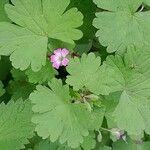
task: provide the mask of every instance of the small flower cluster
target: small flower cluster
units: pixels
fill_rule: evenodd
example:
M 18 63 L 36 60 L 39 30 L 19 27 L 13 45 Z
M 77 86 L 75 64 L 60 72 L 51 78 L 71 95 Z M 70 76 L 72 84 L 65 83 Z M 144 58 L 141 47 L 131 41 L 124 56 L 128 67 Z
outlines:
M 122 140 L 126 141 L 126 136 L 124 131 L 117 128 L 113 128 L 112 130 L 111 128 L 111 132 L 113 136 L 114 136 L 119 140 L 120 139 L 124 139 Z

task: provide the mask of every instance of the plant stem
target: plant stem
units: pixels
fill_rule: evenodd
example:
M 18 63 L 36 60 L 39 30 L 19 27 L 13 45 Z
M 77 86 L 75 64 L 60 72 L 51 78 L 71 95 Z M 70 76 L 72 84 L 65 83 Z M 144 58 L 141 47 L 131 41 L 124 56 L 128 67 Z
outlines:
M 108 132 L 113 132 L 111 130 L 101 127 L 100 129 Z

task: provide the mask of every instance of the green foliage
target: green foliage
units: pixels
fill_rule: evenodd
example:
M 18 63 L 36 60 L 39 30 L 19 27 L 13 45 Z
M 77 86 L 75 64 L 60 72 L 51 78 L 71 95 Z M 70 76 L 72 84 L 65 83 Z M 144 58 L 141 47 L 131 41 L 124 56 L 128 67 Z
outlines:
M 34 150 L 82 150 L 80 148 L 76 149 L 72 149 L 64 145 L 61 145 L 57 142 L 53 143 L 48 141 L 49 140 L 45 140 L 41 141 L 35 145 Z
M 49 62 L 47 61 L 46 65 L 42 67 L 40 71 L 37 72 L 33 72 L 32 69 L 30 69 L 26 71 L 26 75 L 28 76 L 29 82 L 36 84 L 37 83 L 41 84 L 42 83 L 51 81 L 55 76 L 57 73 Z
M 70 61 L 69 67 L 68 65 L 67 70 L 69 72 L 70 76 L 67 77 L 67 81 L 66 82 L 72 86 L 73 86 L 74 90 L 78 91 L 80 89 L 86 88 L 90 91 L 96 94 L 102 94 L 106 95 L 109 94 L 111 89 L 110 90 L 108 85 L 107 87 L 107 83 L 110 82 L 111 84 L 111 77 L 113 73 L 109 68 L 109 71 L 105 65 L 100 66 L 101 62 L 101 61 L 100 57 L 96 57 L 93 53 L 91 53 L 87 55 L 83 54 L 81 58 L 82 59 L 76 58 Z
M 125 0 L 125 3 L 121 0 L 113 0 L 115 1 L 109 0 L 104 1 L 102 0 L 94 0 L 98 7 L 108 11 L 106 11 L 96 13 L 97 18 L 94 20 L 93 25 L 98 29 L 99 29 L 96 35 L 99 39 L 100 43 L 104 46 L 107 46 L 107 50 L 109 53 L 117 51 L 122 51 L 131 46 L 140 47 L 143 45 L 150 45 L 150 39 L 149 35 L 150 31 L 150 25 L 149 27 L 150 22 L 149 20 L 150 12 L 148 11 L 143 12 L 137 11 L 141 4 L 142 4 L 142 0 Z M 146 3 L 149 5 L 150 3 Z
M 85 137 L 84 140 L 84 141 L 81 146 L 83 149 L 88 150 L 94 149 L 96 144 L 95 138 L 95 134 L 92 132 L 88 135 L 90 136 Z
M 34 126 L 31 122 L 32 111 L 31 110 L 31 105 L 29 101 L 24 102 L 20 99 L 16 102 L 14 103 L 13 101 L 9 102 L 6 106 L 3 102 L 0 106 L 0 134 L 1 132 L 0 141 L 0 148 L 4 150 L 17 150 L 23 148 L 24 148 L 24 144 L 27 144 L 29 141 L 27 139 L 32 137 L 33 136 Z
M 113 113 L 114 112 L 117 105 L 118 105 L 120 96 L 120 92 L 114 92 L 116 93 L 111 93 L 111 94 L 102 98 L 102 105 L 104 105 L 106 109 L 105 110 L 105 117 L 107 121 L 108 128 L 115 128 L 117 126 L 115 120 Z
M 79 147 L 79 143 L 83 143 L 83 138 L 84 136 L 88 136 L 89 132 L 89 130 L 94 130 L 99 116 L 95 116 L 96 112 L 92 113 L 87 110 L 84 104 L 74 104 L 70 102 L 71 98 L 69 94 L 69 88 L 67 85 L 63 86 L 62 85 L 61 81 L 55 80 L 53 80 L 49 85 L 51 89 L 48 88 L 40 85 L 38 86 L 36 91 L 30 95 L 30 99 L 34 105 L 32 110 L 33 110 L 35 114 L 32 119 L 32 121 L 36 124 L 36 128 L 35 130 L 37 131 L 38 135 L 45 139 L 49 137 L 52 142 L 56 141 L 58 138 L 60 143 L 64 143 L 67 142 L 68 146 L 74 148 L 75 148 Z M 98 125 L 100 125 L 101 119 L 98 121 Z
M 93 20 L 95 17 L 96 7 L 94 3 L 93 4 L 92 0 L 71 0 L 71 2 L 69 6 L 70 7 L 72 7 L 73 6 L 78 8 L 84 16 L 83 21 L 83 25 L 79 28 L 82 30 L 83 34 L 83 35 L 82 39 L 76 42 L 76 45 L 74 50 L 80 54 L 84 53 L 82 52 L 86 52 L 90 51 L 90 50 L 92 46 L 92 42 L 95 36 L 95 31 L 96 33 L 95 29 L 92 24 Z
M 52 38 L 60 40 L 64 42 L 70 43 L 74 43 L 74 40 L 79 40 L 82 36 L 82 32 L 75 28 L 81 26 L 83 17 L 81 13 L 75 8 L 73 8 L 64 13 L 64 12 L 69 4 L 69 0 L 63 0 L 65 1 L 57 0 L 58 1 L 52 0 L 46 0 L 42 1 L 38 0 L 12 0 L 13 5 L 9 4 L 6 5 L 5 8 L 9 18 L 15 23 L 19 25 L 19 26 L 4 22 L 0 24 L 0 55 L 10 55 L 11 53 L 10 59 L 12 62 L 12 64 L 15 68 L 23 70 L 27 69 L 31 65 L 32 71 L 40 71 L 41 67 L 46 65 L 46 58 L 47 50 L 48 38 Z
M 10 63 L 8 58 L 6 57 L 1 57 L 0 60 L 0 80 L 2 80 L 2 81 L 6 80 L 8 75 L 9 75 L 9 72 L 11 68 L 11 63 Z
M 143 130 L 144 130 L 149 134 L 150 130 L 148 125 L 150 120 L 148 116 L 150 112 L 149 109 L 150 84 L 150 80 L 146 73 L 149 70 L 145 70 L 143 73 L 144 69 L 144 65 L 142 69 L 142 73 L 140 70 L 141 66 L 134 66 L 134 64 L 131 65 L 128 60 L 132 60 L 132 58 L 134 58 L 132 54 L 135 54 L 136 50 L 132 49 L 129 50 L 127 54 L 125 54 L 124 58 L 120 58 L 122 57 L 118 55 L 114 56 L 116 57 L 112 56 L 108 57 L 105 63 L 111 68 L 109 69 L 113 69 L 115 70 L 114 83 L 112 89 L 112 90 L 117 91 L 121 91 L 122 93 L 120 97 L 119 103 L 116 107 L 114 113 L 115 117 L 118 127 L 127 131 L 129 135 L 141 135 Z M 136 127 L 135 124 L 139 124 Z M 136 62 L 135 58 L 133 60 Z M 138 50 L 137 53 L 138 55 Z M 138 58 L 137 61 L 138 63 Z
M 8 92 L 12 97 L 12 99 L 16 100 L 14 99 L 23 98 L 21 99 L 26 100 L 29 96 L 31 92 L 35 89 L 35 85 L 29 83 L 25 81 L 10 81 L 9 83 Z
M 150 150 L 150 0 L 0 0 L 0 150 L 112 150 Z
M 64 144 L 62 145 L 58 142 L 57 141 L 53 143 L 48 140 L 43 140 L 41 141 L 34 146 L 34 150 L 81 150 L 81 149 L 80 147 L 75 149 L 70 148 L 66 145 Z M 83 149 L 90 150 L 94 148 L 96 143 L 94 139 L 94 134 L 90 133 L 90 135 L 84 138 L 84 141 L 82 145 L 81 146 Z
M 6 14 L 4 10 L 4 5 L 10 1 L 8 0 L 0 0 L 0 21 L 7 21 L 8 19 Z
M 0 97 L 5 93 L 5 89 L 2 88 L 4 88 L 2 82 L 0 80 Z
M 10 71 L 12 72 L 11 73 L 13 77 L 13 81 L 12 79 L 9 83 L 9 86 L 7 88 L 8 93 L 11 95 L 12 99 L 16 100 L 20 98 L 22 98 L 24 100 L 28 99 L 31 92 L 35 89 L 35 85 L 28 82 L 27 78 L 24 72 L 23 72 L 19 70 L 14 69 Z
M 53 143 L 48 140 L 43 140 L 39 142 L 34 146 L 34 150 L 81 150 L 81 149 L 80 147 L 75 149 L 70 148 L 66 145 L 64 144 L 62 145 L 58 142 L 57 141 Z M 92 133 L 90 133 L 89 136 L 85 137 L 84 140 L 83 144 L 80 146 L 84 149 L 89 150 L 94 148 L 96 143 L 94 139 L 94 134 Z
M 150 142 L 145 142 L 141 144 L 137 144 L 134 142 L 130 140 L 132 139 L 128 139 L 127 142 L 128 143 L 126 143 L 122 141 L 118 141 L 113 144 L 113 149 L 116 150 L 120 149 L 123 150 L 132 150 L 130 149 L 135 150 L 149 150 L 150 144 Z

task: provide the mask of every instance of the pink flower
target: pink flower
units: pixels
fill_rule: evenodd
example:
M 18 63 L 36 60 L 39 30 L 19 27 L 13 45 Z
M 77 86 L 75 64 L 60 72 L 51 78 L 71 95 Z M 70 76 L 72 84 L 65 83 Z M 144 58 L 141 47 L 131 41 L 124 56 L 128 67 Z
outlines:
M 68 66 L 66 65 L 70 62 L 69 61 L 67 58 L 67 54 L 68 56 L 69 52 L 66 48 L 61 49 L 60 47 L 59 49 L 55 50 L 53 55 L 51 55 L 50 60 L 53 64 L 52 65 L 54 68 L 59 69 L 60 66 Z

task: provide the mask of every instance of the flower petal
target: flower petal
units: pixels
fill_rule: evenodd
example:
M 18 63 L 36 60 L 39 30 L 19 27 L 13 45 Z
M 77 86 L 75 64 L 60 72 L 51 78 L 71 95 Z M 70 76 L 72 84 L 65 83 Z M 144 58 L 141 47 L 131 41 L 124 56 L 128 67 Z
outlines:
M 70 61 L 66 58 L 65 57 L 62 61 L 62 66 L 67 66 L 67 65 L 69 62 Z
M 61 65 L 62 64 L 58 62 L 54 62 L 52 65 L 54 68 L 59 69 L 59 68 Z
M 65 48 L 63 48 L 61 53 L 62 55 L 62 57 L 66 57 L 69 53 L 69 51 Z
M 50 60 L 52 62 L 54 62 L 58 60 L 58 56 L 54 55 L 51 55 Z
M 61 57 L 62 55 L 62 51 L 60 47 L 58 50 L 57 48 L 54 52 L 55 55 Z

